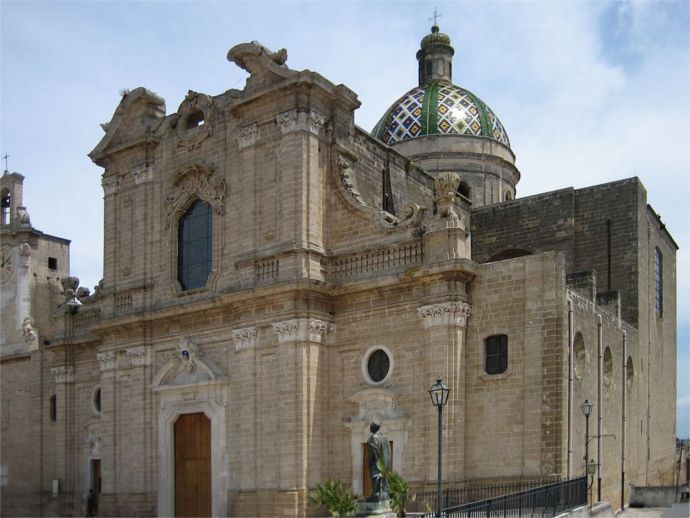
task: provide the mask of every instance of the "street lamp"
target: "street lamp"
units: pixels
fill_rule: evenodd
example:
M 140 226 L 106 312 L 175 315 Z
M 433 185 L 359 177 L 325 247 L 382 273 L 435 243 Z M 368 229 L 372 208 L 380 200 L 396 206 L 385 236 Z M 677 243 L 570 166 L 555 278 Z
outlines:
M 589 453 L 588 449 L 589 439 L 589 419 L 593 406 L 592 402 L 585 400 L 581 406 L 581 409 L 586 419 L 585 442 L 585 463 L 586 469 L 589 469 Z
M 586 466 L 586 475 L 590 476 L 590 481 L 587 488 L 590 502 L 590 509 L 592 505 L 591 499 L 592 501 L 591 494 L 594 478 L 594 474 L 597 472 L 598 464 L 592 459 Z
M 434 385 L 428 390 L 433 404 L 438 410 L 438 482 L 436 508 L 436 517 L 441 518 L 441 495 L 442 473 L 442 410 L 447 402 L 450 390 L 439 377 Z
M 586 421 L 585 440 L 585 468 L 586 474 L 589 474 L 590 467 L 589 464 L 589 418 L 592 410 L 593 404 L 589 400 L 585 400 L 581 406 L 582 413 L 585 417 Z

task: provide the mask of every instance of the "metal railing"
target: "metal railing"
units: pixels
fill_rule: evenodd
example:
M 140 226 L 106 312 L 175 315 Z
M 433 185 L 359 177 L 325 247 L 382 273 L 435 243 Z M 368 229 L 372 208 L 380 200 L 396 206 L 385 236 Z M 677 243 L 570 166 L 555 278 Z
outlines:
M 540 487 L 562 481 L 562 478 L 552 477 L 490 484 L 482 484 L 470 483 L 462 487 L 455 487 L 442 489 L 442 508 L 446 508 L 472 502 L 475 502 Z M 407 511 L 420 512 L 426 508 L 436 509 L 437 490 L 416 492 L 414 501 L 408 505 Z
M 445 507 L 442 513 L 444 517 L 481 518 L 515 518 L 528 516 L 533 517 L 550 518 L 567 510 L 586 504 L 587 500 L 587 484 L 586 477 L 582 477 L 549 484 L 539 487 L 478 501 Z M 426 513 L 423 518 L 432 518 L 435 513 Z

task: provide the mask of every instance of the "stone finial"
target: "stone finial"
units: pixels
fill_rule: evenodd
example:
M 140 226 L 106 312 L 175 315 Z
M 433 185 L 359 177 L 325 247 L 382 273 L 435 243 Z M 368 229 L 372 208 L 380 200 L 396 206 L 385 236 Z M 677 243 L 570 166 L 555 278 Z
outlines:
M 280 81 L 295 76 L 297 72 L 289 69 L 285 64 L 287 60 L 287 49 L 281 49 L 274 53 L 256 41 L 237 45 L 230 49 L 227 56 L 228 60 L 235 63 L 243 69 L 250 73 L 250 77 L 247 81 L 247 88 L 253 88 L 262 86 L 270 83 Z
M 449 220 L 449 226 L 460 226 L 461 219 L 458 215 L 455 209 L 455 204 L 457 197 L 457 190 L 460 184 L 460 178 L 456 173 L 448 172 L 443 172 L 434 178 L 434 182 L 436 193 L 436 201 L 438 209 L 438 216 Z

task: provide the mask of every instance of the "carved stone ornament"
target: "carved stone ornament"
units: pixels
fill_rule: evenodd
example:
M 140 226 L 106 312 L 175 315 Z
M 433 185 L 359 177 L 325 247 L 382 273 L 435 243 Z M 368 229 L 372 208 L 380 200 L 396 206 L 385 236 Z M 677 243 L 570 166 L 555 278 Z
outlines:
M 101 181 L 104 192 L 106 196 L 114 194 L 117 190 L 120 183 L 120 177 L 115 174 L 107 176 L 103 175 Z
M 152 165 L 147 163 L 143 163 L 138 165 L 131 169 L 131 174 L 134 180 L 135 185 L 139 185 L 143 183 L 149 182 L 153 180 L 153 169 Z
M 21 326 L 22 332 L 25 342 L 30 344 L 34 342 L 37 338 L 37 331 L 35 327 L 35 321 L 30 315 L 24 318 Z
M 446 302 L 442 303 L 429 305 L 418 308 L 418 314 L 423 320 L 424 327 L 428 328 L 441 325 L 467 327 L 467 320 L 471 312 L 471 305 L 464 302 Z
M 61 283 L 63 288 L 64 301 L 60 308 L 71 313 L 76 312 L 80 304 L 77 299 L 77 290 L 79 286 L 79 280 L 77 277 L 69 276 L 61 279 Z
M 255 144 L 258 136 L 258 127 L 256 123 L 241 127 L 237 131 L 238 145 L 240 150 L 244 149 L 251 146 Z
M 455 209 L 455 203 L 457 195 L 457 190 L 460 184 L 460 178 L 456 173 L 448 172 L 443 172 L 434 178 L 434 182 L 436 193 L 436 201 L 438 208 L 438 217 L 444 219 L 449 219 L 449 226 L 454 227 L 460 226 L 461 220 Z
M 198 351 L 198 347 L 191 339 L 183 337 L 179 341 L 177 346 L 178 356 L 185 371 L 192 373 L 196 370 L 196 366 Z
M 308 115 L 307 119 L 308 121 L 308 127 L 311 132 L 317 135 L 327 122 L 326 116 L 316 111 L 312 110 Z
M 30 264 L 31 248 L 28 242 L 24 242 L 19 245 L 19 250 L 20 262 L 19 264 L 21 267 L 28 268 Z
M 254 348 L 256 346 L 257 328 L 255 327 L 248 327 L 237 329 L 232 331 L 232 334 L 235 346 L 235 351 L 237 351 Z
M 70 383 L 74 382 L 74 366 L 60 366 L 51 369 L 51 373 L 53 373 L 55 377 L 56 384 L 61 384 Z
M 251 90 L 295 76 L 297 72 L 291 70 L 285 65 L 287 58 L 287 52 L 284 48 L 276 52 L 271 51 L 256 41 L 237 45 L 230 49 L 227 56 L 228 60 L 235 63 L 250 74 L 246 84 L 246 89 Z
M 99 368 L 101 372 L 102 372 L 114 369 L 116 365 L 116 352 L 112 351 L 97 353 L 96 357 L 99 364 Z
M 25 206 L 20 206 L 16 208 L 17 216 L 17 220 L 21 226 L 31 226 L 30 215 Z
M 185 147 L 189 151 L 199 148 L 204 140 L 213 134 L 213 126 L 215 115 L 215 105 L 213 99 L 207 95 L 189 90 L 188 93 L 178 109 L 176 121 L 176 128 L 178 140 L 178 147 Z M 202 122 L 197 125 L 195 121 L 197 117 Z
M 357 187 L 356 177 L 352 168 L 352 163 L 350 159 L 340 153 L 337 158 L 337 163 L 339 167 L 342 185 L 346 191 L 351 196 L 353 200 L 359 204 L 364 204 L 363 199 Z
M 276 118 L 276 124 L 278 124 L 283 134 L 287 133 L 294 130 L 297 126 L 297 120 L 298 116 L 296 108 L 279 114 Z
M 165 200 L 167 215 L 167 227 L 171 224 L 172 216 L 177 212 L 182 210 L 191 197 L 195 196 L 209 204 L 216 214 L 223 215 L 225 211 L 225 205 L 226 185 L 224 179 L 213 180 L 212 171 L 197 164 L 193 164 L 180 171 L 174 180 L 172 192 Z
M 279 343 L 308 341 L 321 343 L 325 336 L 333 333 L 335 329 L 335 325 L 331 323 L 317 319 L 297 318 L 273 324 L 273 328 L 278 336 Z
M 150 365 L 151 359 L 147 348 L 143 346 L 138 346 L 140 347 L 126 348 L 126 354 L 130 365 L 135 366 L 143 366 Z

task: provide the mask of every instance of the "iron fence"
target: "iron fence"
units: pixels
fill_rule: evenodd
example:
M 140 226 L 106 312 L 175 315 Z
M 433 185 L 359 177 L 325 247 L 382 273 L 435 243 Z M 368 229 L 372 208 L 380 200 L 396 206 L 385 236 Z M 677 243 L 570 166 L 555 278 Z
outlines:
M 582 477 L 548 484 L 543 486 L 472 502 L 444 507 L 442 514 L 448 518 L 506 518 L 533 517 L 550 518 L 567 510 L 586 504 L 587 500 L 587 484 L 586 477 Z M 434 512 L 421 515 L 425 518 L 433 518 Z
M 463 487 L 448 488 L 442 489 L 442 508 L 447 508 L 472 502 L 476 502 L 540 487 L 562 481 L 564 479 L 554 477 L 490 484 L 469 484 Z M 416 492 L 415 500 L 409 504 L 407 510 L 413 512 L 422 512 L 426 509 L 436 509 L 437 490 Z

